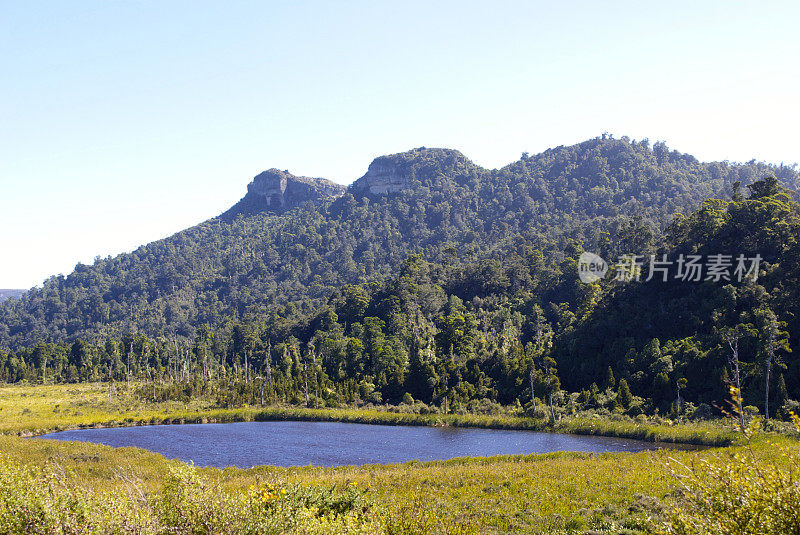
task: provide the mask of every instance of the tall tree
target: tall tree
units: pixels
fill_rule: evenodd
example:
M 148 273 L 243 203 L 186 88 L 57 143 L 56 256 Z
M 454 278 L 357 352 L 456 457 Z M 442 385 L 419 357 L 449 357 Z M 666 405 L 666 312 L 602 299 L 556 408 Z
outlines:
M 739 323 L 732 327 L 725 327 L 719 330 L 720 337 L 728 346 L 729 350 L 727 361 L 733 373 L 735 385 L 736 405 L 739 409 L 740 428 L 743 433 L 746 428 L 743 411 L 741 409 L 742 401 L 741 378 L 741 363 L 739 357 L 740 340 L 746 336 L 751 336 L 753 333 L 752 325 L 743 323 Z
M 791 352 L 788 332 L 781 330 L 787 323 L 779 321 L 776 315 L 769 307 L 763 306 L 756 311 L 756 316 L 759 321 L 759 331 L 760 349 L 763 356 L 765 381 L 764 400 L 764 412 L 766 420 L 770 419 L 770 409 L 769 405 L 770 383 L 772 368 L 774 364 L 781 365 L 782 363 L 777 359 L 779 351 Z

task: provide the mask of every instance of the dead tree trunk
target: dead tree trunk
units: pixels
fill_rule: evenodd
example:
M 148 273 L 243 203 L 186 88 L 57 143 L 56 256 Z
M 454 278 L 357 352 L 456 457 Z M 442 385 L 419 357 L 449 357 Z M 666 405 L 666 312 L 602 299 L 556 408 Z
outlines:
M 302 360 L 303 367 L 304 389 L 305 401 L 307 409 L 310 405 L 310 401 L 308 387 L 308 383 L 307 366 L 306 359 Z
M 130 361 L 131 355 L 133 351 L 133 340 L 131 340 L 131 342 L 129 346 L 129 351 L 127 356 L 126 371 L 126 380 L 128 391 L 130 388 Z
M 738 355 L 739 351 L 739 344 L 738 344 L 741 334 L 737 333 L 729 334 L 726 340 L 727 340 L 731 353 L 729 357 L 729 364 L 731 365 L 737 390 L 735 402 L 739 417 L 741 430 L 744 432 L 746 426 L 744 417 L 744 413 L 742 409 L 741 384 L 741 379 Z

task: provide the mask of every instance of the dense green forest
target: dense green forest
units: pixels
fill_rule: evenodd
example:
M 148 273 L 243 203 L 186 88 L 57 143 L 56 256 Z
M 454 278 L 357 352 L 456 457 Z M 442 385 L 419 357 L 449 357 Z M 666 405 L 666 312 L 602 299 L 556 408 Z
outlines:
M 494 171 L 480 168 L 455 151 L 422 148 L 381 159 L 409 184 L 404 191 L 382 195 L 368 194 L 356 182 L 343 196 L 278 214 L 266 212 L 227 220 L 215 219 L 129 254 L 97 261 L 0 306 L 0 382 L 152 379 L 152 397 L 214 392 L 221 404 L 267 401 L 333 406 L 346 403 L 416 403 L 421 411 L 494 411 L 503 404 L 556 415 L 590 408 L 629 413 L 705 412 L 726 396 L 726 383 L 741 384 L 747 403 L 782 415 L 800 396 L 800 359 L 796 359 L 798 290 L 798 206 L 782 185 L 795 190 L 800 183 L 794 169 L 760 164 L 702 163 L 663 145 L 602 137 L 569 147 L 558 147 Z M 624 255 L 743 255 L 763 257 L 759 272 L 739 280 L 647 280 L 647 261 L 640 281 L 615 281 L 615 259 Z M 598 253 L 612 263 L 611 273 L 596 284 L 582 284 L 577 277 L 577 260 L 584 250 Z
M 746 185 L 763 176 L 776 175 L 783 184 L 795 190 L 800 183 L 794 169 L 751 162 L 747 164 L 700 163 L 694 157 L 669 150 L 663 143 L 598 138 L 570 147 L 560 147 L 532 156 L 527 155 L 500 170 L 487 170 L 473 164 L 456 150 L 420 149 L 384 158 L 409 180 L 408 190 L 388 195 L 367 195 L 354 188 L 340 198 L 278 214 L 267 212 L 239 217 L 231 222 L 218 218 L 114 258 L 99 259 L 92 265 L 78 265 L 70 275 L 52 277 L 23 297 L 0 305 L 0 345 L 18 348 L 44 341 L 87 339 L 132 331 L 153 336 L 192 337 L 197 326 L 256 316 L 285 315 L 314 310 L 343 285 L 381 281 L 391 277 L 409 254 L 421 254 L 425 260 L 442 264 L 465 264 L 540 251 L 546 264 L 557 266 L 570 242 L 585 243 L 588 250 L 607 238 L 614 252 L 639 247 L 630 240 L 650 239 L 638 231 L 647 228 L 656 233 L 667 226 L 675 213 L 692 211 L 709 197 L 727 198 L 735 181 Z M 491 292 L 492 288 L 478 288 L 476 294 Z

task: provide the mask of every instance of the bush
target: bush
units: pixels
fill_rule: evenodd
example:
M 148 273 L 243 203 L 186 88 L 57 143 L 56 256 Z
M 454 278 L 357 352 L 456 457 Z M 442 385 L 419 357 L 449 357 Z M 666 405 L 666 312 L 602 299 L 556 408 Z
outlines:
M 797 457 L 777 445 L 773 444 L 769 446 L 778 450 L 777 455 L 759 458 L 750 447 L 745 453 L 726 456 L 716 456 L 697 465 L 687 466 L 674 461 L 668 465 L 672 474 L 680 482 L 683 492 L 665 528 L 665 533 L 677 535 L 696 535 L 712 533 L 719 535 L 779 535 L 796 534 L 800 531 L 800 462 Z M 756 420 L 747 431 L 748 441 L 759 424 Z M 800 418 L 793 416 L 795 426 L 800 432 Z
M 468 403 L 467 406 L 468 411 L 472 413 L 488 415 L 497 415 L 501 413 L 503 409 L 502 405 L 487 398 L 480 398 L 482 399 L 473 400 Z
M 712 419 L 713 415 L 713 410 L 711 406 L 705 403 L 701 403 L 698 407 L 688 414 L 688 417 L 693 420 L 708 420 Z
M 789 419 L 789 413 L 800 414 L 800 401 L 792 400 L 787 400 L 785 404 L 781 407 L 780 407 L 778 412 L 779 416 L 785 419 Z

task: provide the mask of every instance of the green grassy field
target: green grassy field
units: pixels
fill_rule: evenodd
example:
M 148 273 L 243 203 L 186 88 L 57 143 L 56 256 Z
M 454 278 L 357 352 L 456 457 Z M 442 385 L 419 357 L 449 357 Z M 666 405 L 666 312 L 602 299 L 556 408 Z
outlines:
M 136 448 L 110 448 L 92 444 L 21 438 L 16 435 L 67 427 L 204 418 L 211 420 L 256 419 L 262 411 L 257 408 L 214 410 L 200 402 L 189 404 L 145 404 L 121 396 L 109 399 L 108 384 L 0 388 L 0 459 L 0 483 L 10 495 L 25 494 L 27 488 L 50 498 L 40 505 L 32 493 L 19 511 L 59 511 L 57 517 L 70 524 L 82 519 L 89 532 L 213 533 L 231 529 L 235 532 L 360 533 L 588 533 L 651 533 L 658 528 L 678 485 L 664 465 L 671 459 L 689 465 L 744 451 L 741 446 L 692 452 L 663 450 L 631 454 L 582 454 L 577 453 L 456 459 L 451 461 L 332 468 L 304 467 L 293 468 L 259 467 L 248 470 L 196 468 Z M 292 417 L 296 411 L 322 420 L 357 411 L 302 411 L 276 408 L 271 417 Z M 763 437 L 754 441 L 753 453 L 760 458 L 773 459 L 775 448 Z M 512 427 L 516 420 L 488 420 L 463 416 L 460 425 L 493 424 Z M 696 437 L 700 427 L 664 426 L 672 432 L 671 437 Z M 795 440 L 788 437 L 767 436 L 796 455 L 800 450 Z M 409 416 L 377 412 L 364 414 L 361 422 Z M 20 474 L 14 471 L 44 466 L 46 473 Z M 594 421 L 596 432 L 620 423 Z M 3 520 L 0 512 L 0 532 L 16 532 Z M 722 429 L 705 429 L 709 436 L 728 432 Z M 51 533 L 70 532 L 52 527 Z

